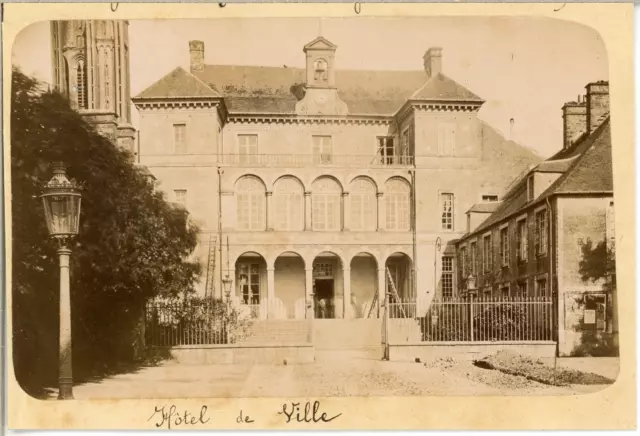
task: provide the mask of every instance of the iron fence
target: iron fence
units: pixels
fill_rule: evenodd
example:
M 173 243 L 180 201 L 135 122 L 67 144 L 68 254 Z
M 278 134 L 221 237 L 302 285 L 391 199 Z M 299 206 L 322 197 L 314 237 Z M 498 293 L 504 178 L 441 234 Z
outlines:
M 233 342 L 233 333 L 230 328 L 225 314 L 227 309 L 224 303 L 217 301 L 195 302 L 184 301 L 164 303 L 152 302 L 148 303 L 146 310 L 145 339 L 148 346 L 206 345 L 217 344 L 227 344 Z
M 391 336 L 398 341 L 438 342 L 458 341 L 467 342 L 479 342 L 512 341 L 521 342 L 554 340 L 553 327 L 553 317 L 554 311 L 553 302 L 550 297 L 479 297 L 467 299 L 440 299 L 427 302 L 418 301 L 410 303 L 389 303 L 389 312 Z

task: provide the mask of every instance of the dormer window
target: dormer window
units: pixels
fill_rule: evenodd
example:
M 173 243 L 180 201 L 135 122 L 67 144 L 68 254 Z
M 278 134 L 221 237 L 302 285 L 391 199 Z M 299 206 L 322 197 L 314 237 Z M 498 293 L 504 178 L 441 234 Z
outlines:
M 528 177 L 527 182 L 527 201 L 533 201 L 534 199 L 534 192 L 535 194 L 534 187 L 534 179 L 533 175 L 532 175 Z
M 317 59 L 314 64 L 314 80 L 319 81 L 328 82 L 328 67 L 327 62 L 323 59 Z

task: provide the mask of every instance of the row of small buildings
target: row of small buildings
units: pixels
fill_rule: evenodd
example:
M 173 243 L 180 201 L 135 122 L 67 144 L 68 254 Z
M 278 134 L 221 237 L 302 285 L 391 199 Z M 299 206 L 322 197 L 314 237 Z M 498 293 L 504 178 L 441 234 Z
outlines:
M 468 232 L 456 242 L 458 289 L 459 295 L 530 297 L 552 297 L 558 308 L 558 338 L 561 354 L 569 354 L 580 344 L 586 332 L 599 342 L 617 342 L 616 296 L 614 287 L 605 284 L 615 280 L 615 270 L 595 281 L 585 277 L 581 265 L 585 260 L 584 247 L 606 246 L 608 256 L 615 254 L 615 231 L 609 98 L 609 87 L 607 81 L 587 84 L 586 96 L 563 106 L 564 142 L 562 149 L 548 159 L 534 166 L 515 180 L 499 202 L 475 204 L 467 212 Z

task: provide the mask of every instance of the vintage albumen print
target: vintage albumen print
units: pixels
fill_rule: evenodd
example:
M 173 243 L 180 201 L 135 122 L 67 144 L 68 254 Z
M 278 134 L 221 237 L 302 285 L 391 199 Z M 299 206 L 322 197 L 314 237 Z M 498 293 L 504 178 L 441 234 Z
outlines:
M 12 357 L 16 380 L 28 395 L 46 402 L 136 399 L 159 400 L 146 416 L 148 428 L 205 425 L 212 419 L 207 404 L 186 413 L 165 399 L 280 398 L 278 414 L 284 422 L 337 423 L 346 410 L 324 408 L 322 398 L 465 396 L 573 396 L 602 391 L 615 383 L 620 370 L 620 301 L 616 270 L 616 208 L 612 151 L 612 111 L 608 53 L 601 37 L 591 28 L 566 21 L 522 16 L 434 17 L 353 17 L 170 19 L 82 19 L 41 21 L 24 28 L 14 41 L 11 63 L 11 137 Z M 246 410 L 240 421 L 254 422 Z

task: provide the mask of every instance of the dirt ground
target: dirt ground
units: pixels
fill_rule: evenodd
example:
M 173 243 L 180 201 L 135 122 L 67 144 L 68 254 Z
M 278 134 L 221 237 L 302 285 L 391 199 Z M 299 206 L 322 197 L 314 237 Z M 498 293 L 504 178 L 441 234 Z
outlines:
M 79 385 L 74 388 L 74 395 L 76 399 L 94 398 L 261 397 L 308 397 L 315 398 L 343 396 L 507 395 L 572 395 L 597 391 L 608 385 L 588 385 L 552 386 L 528 380 L 524 377 L 476 367 L 469 361 L 458 361 L 446 359 L 428 363 L 394 362 L 354 358 L 340 359 L 338 355 L 336 359 L 324 359 L 316 363 L 293 365 L 186 365 L 168 361 L 157 367 L 144 368 L 135 373 L 119 375 L 98 381 Z

